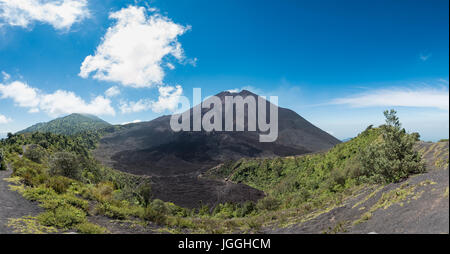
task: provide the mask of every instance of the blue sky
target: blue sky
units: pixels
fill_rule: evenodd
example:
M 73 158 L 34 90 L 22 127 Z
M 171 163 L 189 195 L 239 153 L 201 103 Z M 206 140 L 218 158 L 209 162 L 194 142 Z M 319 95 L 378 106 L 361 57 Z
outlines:
M 17 131 L 37 122 L 47 121 L 55 117 L 78 111 L 96 114 L 109 122 L 118 124 L 138 120 L 150 120 L 163 114 L 169 114 L 178 96 L 182 94 L 191 97 L 193 87 L 201 87 L 204 96 L 212 95 L 224 90 L 249 89 L 259 94 L 279 96 L 279 106 L 291 108 L 314 124 L 341 139 L 354 136 L 370 124 L 381 124 L 383 120 L 382 110 L 395 107 L 406 130 L 420 132 L 424 140 L 448 139 L 449 125 L 448 97 L 449 91 L 449 1 L 400 1 L 248 1 L 226 0 L 218 1 L 196 0 L 112 1 L 74 0 L 25 0 L 26 6 L 20 6 L 11 0 L 0 0 L 0 115 L 0 133 Z M 49 13 L 43 2 L 54 6 L 55 13 Z

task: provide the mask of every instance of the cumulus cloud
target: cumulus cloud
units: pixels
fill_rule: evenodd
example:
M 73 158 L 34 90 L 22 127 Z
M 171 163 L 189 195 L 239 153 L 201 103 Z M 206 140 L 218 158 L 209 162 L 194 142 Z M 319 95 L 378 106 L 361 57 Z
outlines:
M 8 123 L 12 121 L 12 119 L 5 116 L 1 114 L 0 115 L 0 124 L 4 124 Z
M 18 26 L 26 28 L 36 22 L 46 23 L 51 25 L 58 30 L 69 30 L 73 24 L 80 22 L 89 16 L 88 4 L 88 0 L 0 0 L 0 24 L 6 24 L 12 26 Z
M 172 69 L 173 65 L 168 62 L 171 57 L 179 61 L 184 60 L 184 53 L 181 45 L 178 41 L 178 37 L 191 28 L 174 23 L 172 20 L 157 13 L 149 15 L 144 7 L 129 6 L 118 11 L 110 14 L 110 18 L 116 21 L 114 25 L 108 29 L 102 40 L 101 44 L 97 48 L 94 55 L 90 55 L 86 57 L 81 66 L 79 75 L 84 78 L 88 78 L 92 74 L 94 79 L 108 81 L 117 82 L 125 86 L 138 87 L 150 87 L 156 85 L 162 85 L 165 74 L 164 67 Z
M 13 99 L 17 106 L 21 107 L 30 108 L 31 111 L 35 111 L 38 110 L 40 99 L 38 93 L 39 91 L 35 88 L 31 87 L 26 84 L 19 81 L 15 81 L 6 85 L 0 84 L 0 93 L 1 97 L 0 98 L 4 99 L 8 98 Z
M 17 106 L 25 108 L 28 108 L 30 113 L 34 113 L 42 111 L 51 116 L 58 116 L 73 113 L 87 113 L 97 115 L 115 115 L 115 111 L 111 105 L 111 101 L 103 96 L 97 96 L 88 103 L 71 91 L 57 90 L 56 92 L 49 94 L 45 93 L 22 82 L 18 81 L 7 84 L 0 84 L 0 99 L 12 99 Z
M 120 94 L 120 89 L 116 86 L 112 86 L 114 87 L 111 87 L 105 91 L 105 95 L 108 97 L 112 97 L 116 96 Z
M 449 93 L 448 88 L 444 89 L 423 88 L 421 89 L 399 89 L 393 88 L 391 89 L 385 89 L 375 90 L 360 94 L 344 98 L 339 98 L 332 101 L 331 104 L 342 104 L 354 107 L 386 107 L 393 106 L 416 107 L 436 108 L 449 111 Z
M 167 110 L 173 112 L 177 110 L 178 106 L 183 90 L 181 86 L 177 85 L 176 87 L 170 86 L 165 86 L 159 87 L 159 96 L 157 101 L 147 99 L 143 99 L 133 102 L 134 101 L 128 102 L 121 102 L 120 109 L 122 113 L 134 113 L 149 110 L 151 110 L 157 113 L 161 113 Z

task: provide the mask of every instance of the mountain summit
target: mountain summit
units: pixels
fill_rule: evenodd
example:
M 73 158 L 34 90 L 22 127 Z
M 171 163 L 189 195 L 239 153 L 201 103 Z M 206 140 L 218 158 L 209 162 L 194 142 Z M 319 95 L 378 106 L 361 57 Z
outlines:
M 85 114 L 74 113 L 74 114 L 59 118 L 53 120 L 45 123 L 39 123 L 32 126 L 23 130 L 18 132 L 18 134 L 33 132 L 48 132 L 58 134 L 71 135 L 86 131 L 92 131 L 101 129 L 110 126 L 110 124 L 103 120 L 93 115 Z

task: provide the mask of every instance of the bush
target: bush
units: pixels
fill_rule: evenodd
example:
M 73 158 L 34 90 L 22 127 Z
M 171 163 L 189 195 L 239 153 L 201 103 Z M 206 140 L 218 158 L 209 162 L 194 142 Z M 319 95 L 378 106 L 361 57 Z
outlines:
M 272 211 L 278 209 L 281 204 L 281 202 L 275 198 L 269 196 L 265 198 L 260 200 L 257 204 L 257 208 L 260 210 L 267 210 Z
M 167 221 L 167 215 L 161 210 L 155 209 L 155 208 L 151 206 L 147 206 L 149 207 L 145 208 L 144 213 L 142 216 L 143 219 L 153 222 L 157 224 L 162 225 L 166 223 Z
M 256 204 L 254 202 L 248 201 L 244 203 L 238 211 L 238 214 L 236 214 L 240 217 L 244 217 L 251 214 L 255 211 L 256 211 Z
M 139 192 L 138 190 L 139 197 L 141 201 L 140 201 L 142 205 L 147 206 L 150 202 L 152 196 L 151 189 L 151 185 L 148 183 L 143 183 L 139 188 Z
M 98 214 L 101 214 L 106 216 L 110 218 L 122 220 L 127 219 L 131 216 L 138 217 L 142 216 L 143 212 L 143 208 L 135 206 L 130 206 L 128 202 L 124 201 L 118 202 L 113 203 L 107 202 L 98 204 L 95 209 Z
M 28 146 L 24 154 L 24 156 L 34 162 L 38 163 L 42 163 L 45 159 L 47 155 L 47 153 L 45 149 L 38 145 L 33 145 L 35 144 Z
M 97 185 L 92 191 L 92 193 L 95 199 L 100 202 L 104 202 L 109 201 L 112 199 L 112 195 L 114 191 L 114 184 L 110 182 L 102 182 L 98 184 Z
M 64 176 L 52 176 L 54 177 L 50 177 L 47 179 L 46 186 L 53 189 L 54 190 L 59 194 L 65 193 L 72 183 L 74 181 Z
M 81 176 L 80 162 L 79 159 L 74 153 L 66 152 L 59 152 L 54 154 L 51 158 L 50 165 L 50 174 L 55 175 L 61 175 L 70 178 L 79 180 Z
M 78 224 L 85 222 L 86 218 L 86 213 L 81 210 L 70 205 L 66 205 L 64 206 L 60 206 L 53 210 L 47 211 L 37 216 L 40 223 L 46 226 L 52 226 L 63 229 L 68 229 L 72 228 Z
M 412 174 L 424 172 L 425 171 L 425 167 L 418 152 L 414 150 L 414 144 L 419 140 L 419 136 L 417 133 L 409 134 L 406 133 L 405 129 L 402 129 L 395 110 L 391 110 L 383 112 L 386 118 L 386 125 L 381 126 L 382 135 L 380 140 L 367 147 L 363 152 L 361 158 L 364 174 L 372 180 L 379 183 L 385 183 L 398 182 Z
M 107 229 L 92 223 L 88 222 L 83 222 L 85 223 L 78 224 L 76 227 L 77 231 L 82 234 L 106 234 L 110 232 Z

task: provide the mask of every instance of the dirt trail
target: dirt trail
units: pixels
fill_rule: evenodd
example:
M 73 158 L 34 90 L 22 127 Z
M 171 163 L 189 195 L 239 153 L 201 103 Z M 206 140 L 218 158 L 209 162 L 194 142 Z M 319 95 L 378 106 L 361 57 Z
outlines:
M 34 216 L 43 211 L 43 209 L 36 204 L 26 200 L 18 193 L 9 189 L 10 183 L 3 179 L 10 177 L 12 172 L 9 168 L 7 171 L 0 171 L 0 234 L 10 234 L 14 233 L 12 229 L 7 226 L 9 218 L 19 218 L 25 216 Z

